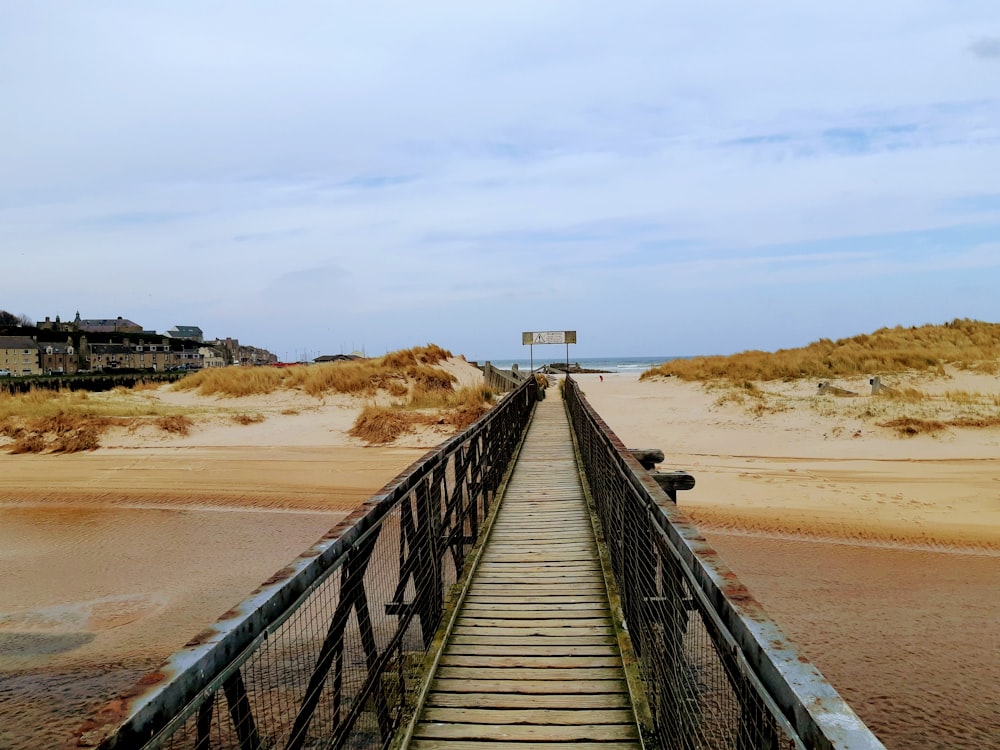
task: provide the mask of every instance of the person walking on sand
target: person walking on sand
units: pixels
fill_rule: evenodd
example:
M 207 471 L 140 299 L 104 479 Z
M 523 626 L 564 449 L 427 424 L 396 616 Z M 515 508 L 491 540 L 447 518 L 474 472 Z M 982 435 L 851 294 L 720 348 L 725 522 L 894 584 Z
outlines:
M 600 381 L 601 382 L 603 382 L 603 375 L 599 375 Z

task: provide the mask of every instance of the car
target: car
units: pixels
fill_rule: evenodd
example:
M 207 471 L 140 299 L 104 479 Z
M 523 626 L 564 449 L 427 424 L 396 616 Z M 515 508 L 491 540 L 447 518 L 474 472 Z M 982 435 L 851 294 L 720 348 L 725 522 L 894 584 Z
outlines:
M 11 376 L 11 373 L 9 369 L 0 369 L 0 377 L 7 377 Z

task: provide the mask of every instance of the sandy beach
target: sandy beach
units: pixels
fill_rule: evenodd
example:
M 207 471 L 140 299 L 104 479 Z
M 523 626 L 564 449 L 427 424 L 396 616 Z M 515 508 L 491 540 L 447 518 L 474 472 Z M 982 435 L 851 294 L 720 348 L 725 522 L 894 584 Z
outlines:
M 769 384 L 771 409 L 758 415 L 714 390 L 672 379 L 639 382 L 635 374 L 578 375 L 588 399 L 629 447 L 660 447 L 668 457 L 662 467 L 690 470 L 698 484 L 679 501 L 750 589 L 890 748 L 1000 746 L 1000 719 L 995 711 L 1000 671 L 1000 429 L 953 430 L 937 435 L 903 439 L 865 417 L 866 397 L 819 398 L 812 382 Z M 0 559 L 8 582 L 0 591 L 0 747 L 33 747 L 42 735 L 54 745 L 62 735 L 51 715 L 78 717 L 136 679 L 334 525 L 336 521 L 449 433 L 430 426 L 387 447 L 367 447 L 346 433 L 364 400 L 341 395 L 319 399 L 290 391 L 243 399 L 218 399 L 162 388 L 148 396 L 175 404 L 208 403 L 219 410 L 183 437 L 148 429 L 107 433 L 97 451 L 70 455 L 11 455 L 0 451 Z M 996 377 L 959 374 L 921 387 L 1000 391 Z M 463 382 L 474 382 L 479 371 L 457 360 L 449 365 Z M 239 426 L 227 415 L 233 410 L 262 416 L 263 421 Z
M 866 415 L 873 402 L 867 380 L 846 381 L 841 386 L 859 395 L 851 397 L 819 396 L 812 380 L 760 385 L 771 396 L 769 409 L 758 415 L 742 404 L 725 402 L 727 391 L 669 379 L 639 381 L 634 374 L 580 375 L 587 398 L 628 446 L 661 448 L 666 456 L 664 467 L 689 470 L 696 475 L 697 489 L 681 497 L 682 505 L 695 521 L 707 527 L 896 545 L 1000 553 L 1000 429 L 951 429 L 940 434 L 901 438 Z M 947 379 L 914 378 L 925 392 L 955 390 L 1000 394 L 1000 378 L 955 372 Z

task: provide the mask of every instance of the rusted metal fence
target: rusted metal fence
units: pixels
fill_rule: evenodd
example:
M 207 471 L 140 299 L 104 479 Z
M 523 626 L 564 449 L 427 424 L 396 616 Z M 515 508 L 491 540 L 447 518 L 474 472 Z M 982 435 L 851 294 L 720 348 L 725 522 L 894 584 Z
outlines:
M 440 621 L 450 585 L 456 582 L 531 416 L 538 392 L 534 382 L 527 380 L 471 428 L 425 456 L 329 533 L 321 542 L 266 582 L 256 593 L 173 656 L 164 665 L 80 730 L 79 745 L 103 748 L 192 748 L 196 750 L 283 748 L 383 748 L 389 745 L 420 677 L 420 667 Z
M 589 405 L 576 382 L 567 377 L 564 390 L 581 458 L 603 532 L 627 627 L 636 655 L 658 742 L 664 748 L 735 748 L 739 750 L 782 748 L 879 748 L 883 747 L 820 673 L 797 651 L 695 529 Z

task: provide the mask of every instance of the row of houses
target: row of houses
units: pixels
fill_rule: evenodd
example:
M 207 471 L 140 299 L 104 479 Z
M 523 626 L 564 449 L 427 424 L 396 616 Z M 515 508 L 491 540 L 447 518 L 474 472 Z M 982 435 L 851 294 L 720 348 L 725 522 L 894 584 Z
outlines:
M 277 356 L 264 349 L 240 344 L 237 339 L 229 338 L 206 341 L 200 326 L 176 325 L 162 333 L 146 329 L 138 323 L 122 316 L 114 318 L 82 318 L 78 310 L 73 321 L 63 321 L 57 314 L 54 320 L 47 316 L 33 327 L 28 320 L 0 328 L 0 376 L 18 376 L 48 374 L 71 374 L 82 371 L 127 370 L 192 370 L 229 365 L 255 366 L 277 363 Z
M 154 341 L 125 337 L 120 342 L 106 343 L 89 343 L 84 335 L 79 338 L 79 345 L 75 346 L 71 336 L 62 341 L 38 341 L 36 336 L 0 336 L 0 376 L 24 376 L 48 374 L 73 374 L 83 371 L 100 371 L 125 369 L 163 371 L 180 369 L 195 370 L 207 367 L 221 367 L 227 364 L 225 353 L 211 346 L 195 346 L 196 342 L 173 340 L 167 337 Z

